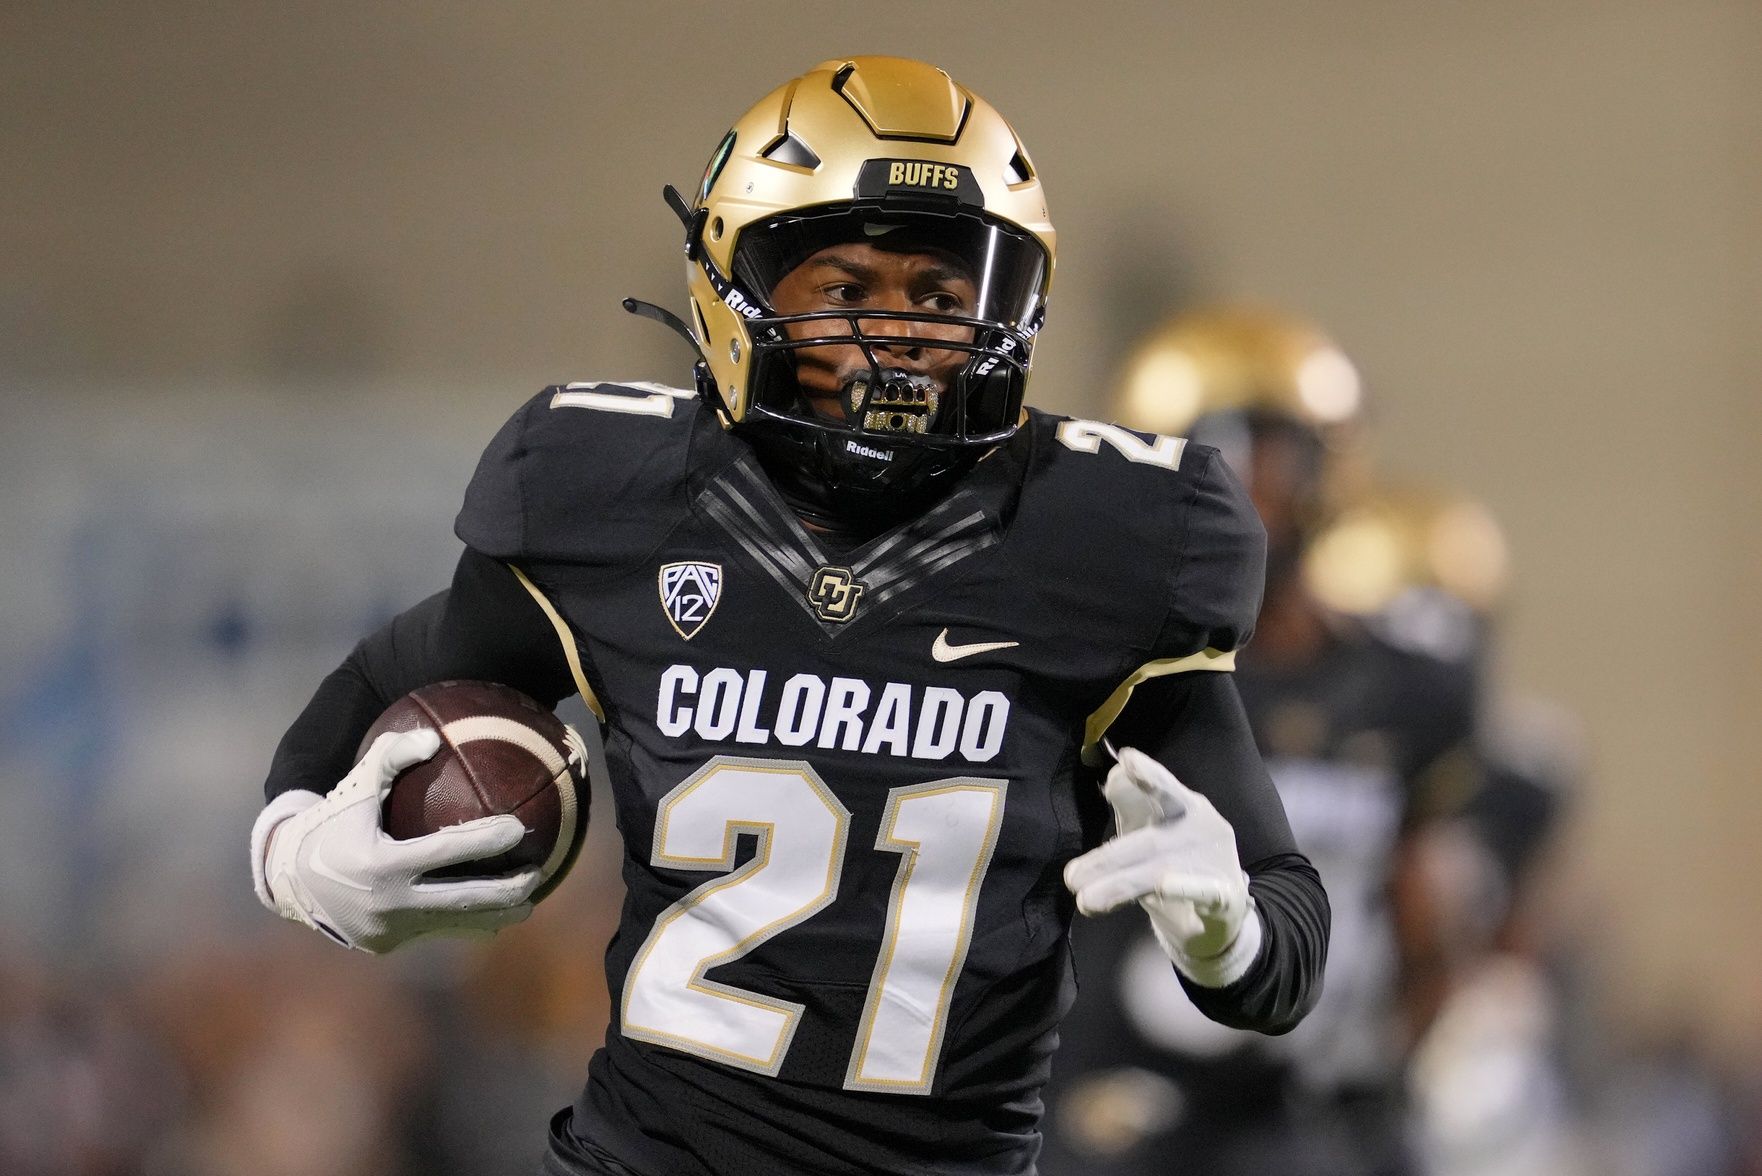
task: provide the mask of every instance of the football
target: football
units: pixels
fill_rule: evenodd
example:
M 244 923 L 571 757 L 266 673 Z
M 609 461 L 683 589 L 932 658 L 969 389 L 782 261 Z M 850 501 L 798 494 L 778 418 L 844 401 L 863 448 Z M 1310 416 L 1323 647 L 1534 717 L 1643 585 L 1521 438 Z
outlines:
M 406 840 L 484 816 L 510 814 L 519 818 L 527 830 L 515 848 L 497 856 L 430 871 L 433 878 L 495 876 L 534 866 L 541 868 L 541 881 L 532 898 L 536 902 L 560 884 L 578 852 L 588 817 L 585 746 L 576 732 L 529 697 L 509 687 L 482 681 L 447 681 L 416 689 L 387 708 L 362 739 L 357 758 L 382 734 L 430 727 L 440 733 L 443 743 L 434 756 L 405 770 L 394 781 L 382 809 L 383 828 L 390 838 Z

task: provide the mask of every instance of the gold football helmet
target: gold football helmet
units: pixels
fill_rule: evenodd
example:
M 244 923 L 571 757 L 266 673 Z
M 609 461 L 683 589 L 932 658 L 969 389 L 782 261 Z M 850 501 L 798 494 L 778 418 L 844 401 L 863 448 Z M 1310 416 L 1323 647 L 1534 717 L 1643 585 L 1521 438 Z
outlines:
M 1186 436 L 1200 417 L 1215 413 L 1252 413 L 1283 417 L 1319 431 L 1332 431 L 1357 419 L 1362 407 L 1360 379 L 1355 366 L 1327 335 L 1304 320 L 1264 309 L 1221 307 L 1183 313 L 1144 340 L 1129 359 L 1117 404 L 1120 423 L 1158 433 Z
M 701 352 L 700 387 L 727 424 L 769 454 L 808 467 L 845 499 L 915 491 L 956 474 L 1013 433 L 1019 421 L 1034 337 L 1041 325 L 1053 268 L 1054 239 L 1038 174 L 1013 129 L 990 105 L 930 65 L 898 57 L 856 57 L 827 61 L 775 90 L 740 118 L 717 146 L 691 203 L 669 189 L 668 198 L 685 224 L 692 335 Z M 818 250 L 849 242 L 893 253 L 931 253 L 960 272 L 974 291 L 969 307 L 854 308 L 783 314 L 771 302 L 777 283 Z M 843 384 L 841 415 L 816 412 L 795 376 L 805 351 L 832 346 L 859 347 L 868 367 Z M 905 371 L 892 361 L 905 340 L 929 344 L 955 358 L 937 379 Z
M 1301 542 L 1364 477 L 1357 428 L 1363 401 L 1358 371 L 1341 349 L 1321 330 L 1302 319 L 1263 309 L 1226 306 L 1183 312 L 1143 340 L 1131 353 L 1116 394 L 1115 411 L 1122 424 L 1152 432 L 1180 435 L 1217 447 L 1247 485 L 1268 528 L 1271 568 L 1280 574 L 1294 570 Z
M 1383 612 L 1412 588 L 1442 592 L 1483 616 L 1491 612 L 1503 596 L 1509 577 L 1508 553 L 1502 530 L 1486 508 L 1466 495 L 1422 487 L 1381 487 L 1343 509 L 1316 535 L 1304 557 L 1303 576 L 1314 596 L 1337 611 L 1362 616 Z

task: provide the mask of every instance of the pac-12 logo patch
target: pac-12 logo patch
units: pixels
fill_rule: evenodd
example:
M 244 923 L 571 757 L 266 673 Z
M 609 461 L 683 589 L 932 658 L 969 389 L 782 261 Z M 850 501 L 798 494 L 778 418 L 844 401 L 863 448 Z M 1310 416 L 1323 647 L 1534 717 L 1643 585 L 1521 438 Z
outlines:
M 688 640 L 700 630 L 712 614 L 718 602 L 722 585 L 723 569 L 719 564 L 700 562 L 678 562 L 662 565 L 659 571 L 659 589 L 662 605 L 671 624 L 682 637 Z

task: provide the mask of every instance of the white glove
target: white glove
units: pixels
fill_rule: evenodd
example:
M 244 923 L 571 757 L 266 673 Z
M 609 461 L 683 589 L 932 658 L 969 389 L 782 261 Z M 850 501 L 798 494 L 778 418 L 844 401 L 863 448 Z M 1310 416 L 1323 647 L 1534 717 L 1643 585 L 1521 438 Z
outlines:
M 426 871 L 505 853 L 524 836 L 524 824 L 514 815 L 488 816 L 405 841 L 392 840 L 381 828 L 381 804 L 401 771 L 434 755 L 442 741 L 434 730 L 381 734 L 351 772 L 325 797 L 303 789 L 278 795 L 259 815 L 252 832 L 253 875 L 259 900 L 276 913 L 315 928 L 345 946 L 372 953 L 383 953 L 420 936 L 443 934 L 487 937 L 502 927 L 524 920 L 531 912 L 529 897 L 541 878 L 537 867 L 497 878 L 418 880 Z
M 1177 969 L 1191 981 L 1206 987 L 1223 987 L 1241 978 L 1258 955 L 1263 933 L 1245 873 L 1240 869 L 1232 827 L 1205 797 L 1185 787 L 1159 762 L 1133 748 L 1122 749 L 1103 787 L 1115 815 L 1116 835 L 1097 848 L 1069 862 L 1063 874 L 1082 914 L 1101 914 L 1136 899 L 1149 916 L 1156 938 Z

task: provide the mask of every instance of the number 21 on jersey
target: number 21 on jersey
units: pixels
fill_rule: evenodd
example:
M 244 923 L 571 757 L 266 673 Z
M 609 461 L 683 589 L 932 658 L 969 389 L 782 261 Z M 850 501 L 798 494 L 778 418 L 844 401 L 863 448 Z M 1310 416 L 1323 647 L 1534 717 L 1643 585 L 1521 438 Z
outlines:
M 724 872 L 664 910 L 634 959 L 623 990 L 623 1034 L 772 1076 L 779 1074 L 804 1006 L 706 979 L 704 972 L 738 958 L 835 902 L 844 864 L 850 814 L 807 762 L 718 756 L 670 792 L 657 809 L 652 860 L 657 867 Z M 850 1090 L 930 1093 L 945 1031 L 950 1001 L 969 946 L 979 891 L 1001 827 L 1007 782 L 958 777 L 891 789 L 875 850 L 901 854 L 877 959 L 844 1084 Z M 740 833 L 756 835 L 757 850 L 745 865 L 734 868 Z

